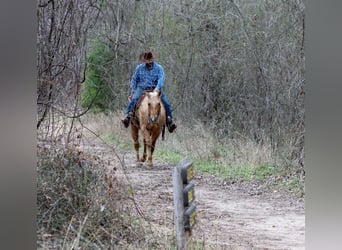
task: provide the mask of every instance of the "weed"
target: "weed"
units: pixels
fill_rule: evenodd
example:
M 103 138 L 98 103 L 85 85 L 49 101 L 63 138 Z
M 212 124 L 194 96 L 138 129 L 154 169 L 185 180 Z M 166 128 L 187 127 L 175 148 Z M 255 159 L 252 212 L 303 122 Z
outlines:
M 122 246 L 126 249 L 136 249 L 139 243 L 135 240 L 146 241 L 146 235 L 153 235 L 142 218 L 136 216 L 132 204 L 132 200 L 129 196 L 128 187 L 116 179 L 114 174 L 108 173 L 105 163 L 96 157 L 89 156 L 80 151 L 73 149 L 44 147 L 38 146 L 37 176 L 37 240 L 38 248 L 49 249 L 53 248 L 64 249 L 103 249 L 109 246 Z M 160 248 L 161 243 L 157 240 L 149 240 L 146 248 L 150 249 L 153 244 Z
M 176 165 L 182 158 L 186 157 L 195 163 L 197 171 L 200 171 L 225 178 L 239 179 L 245 181 L 261 181 L 269 179 L 273 181 L 277 179 L 277 183 L 283 182 L 285 176 L 287 176 L 292 170 L 285 167 L 288 164 L 286 159 L 291 149 L 286 150 L 286 145 L 283 145 L 280 151 L 270 144 L 265 138 L 262 143 L 257 143 L 245 138 L 241 135 L 237 135 L 233 138 L 223 138 L 219 141 L 215 139 L 213 135 L 199 122 L 188 126 L 184 121 L 177 121 L 181 124 L 173 134 L 166 134 L 166 141 L 158 140 L 154 154 L 154 158 Z M 88 120 L 105 140 L 125 150 L 134 150 L 132 140 L 130 134 L 130 130 L 125 129 L 121 126 L 119 116 L 116 112 L 106 116 L 99 114 L 92 114 Z M 304 185 L 302 176 L 297 176 L 297 182 L 292 180 L 291 184 L 285 186 L 292 190 L 299 193 L 304 192 Z M 95 122 L 101 120 L 100 124 Z

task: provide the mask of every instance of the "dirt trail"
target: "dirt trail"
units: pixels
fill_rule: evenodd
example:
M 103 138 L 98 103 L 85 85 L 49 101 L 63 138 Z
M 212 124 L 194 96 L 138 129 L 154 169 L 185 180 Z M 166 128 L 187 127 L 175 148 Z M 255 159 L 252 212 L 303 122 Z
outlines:
M 252 183 L 232 183 L 227 180 L 201 174 L 195 172 L 195 177 L 193 181 L 195 185 L 195 202 L 198 212 L 196 224 L 192 232 L 192 244 L 205 249 L 305 249 L 305 219 L 304 202 L 293 197 L 286 193 L 271 191 Z M 153 170 L 146 167 L 136 167 L 134 155 L 132 152 L 115 151 L 125 164 L 124 170 L 118 166 L 119 161 L 111 149 L 105 145 L 93 140 L 91 144 L 82 145 L 84 150 L 97 155 L 110 163 L 110 166 L 117 169 L 115 174 L 129 182 L 133 190 L 135 200 L 143 215 L 151 224 L 163 233 L 166 241 L 174 236 L 173 210 L 172 170 L 174 166 L 160 162 L 155 159 Z

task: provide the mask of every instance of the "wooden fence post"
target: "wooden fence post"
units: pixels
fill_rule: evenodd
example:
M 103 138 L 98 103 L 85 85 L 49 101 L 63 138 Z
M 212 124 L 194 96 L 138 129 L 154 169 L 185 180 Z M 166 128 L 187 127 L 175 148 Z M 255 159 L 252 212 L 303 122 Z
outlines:
M 183 184 L 181 174 L 181 170 L 180 168 L 176 166 L 173 170 L 173 182 L 174 210 L 174 218 L 176 230 L 176 234 L 177 250 L 184 250 L 185 248 L 185 239 L 184 220 L 183 193 Z

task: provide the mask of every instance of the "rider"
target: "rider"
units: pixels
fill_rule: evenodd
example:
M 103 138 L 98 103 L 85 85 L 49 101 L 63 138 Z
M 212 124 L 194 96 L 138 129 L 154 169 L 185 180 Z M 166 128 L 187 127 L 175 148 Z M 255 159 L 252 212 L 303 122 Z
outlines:
M 121 120 L 126 128 L 129 126 L 130 118 L 130 113 L 133 109 L 138 101 L 143 92 L 146 90 L 148 91 L 161 92 L 161 100 L 164 105 L 166 111 L 167 119 L 166 121 L 169 132 L 171 133 L 177 128 L 176 124 L 172 122 L 172 111 L 168 99 L 166 95 L 162 90 L 165 80 L 165 76 L 163 68 L 160 64 L 154 62 L 155 58 L 155 53 L 148 51 L 141 54 L 139 59 L 144 63 L 138 65 L 135 70 L 132 77 L 130 85 L 131 96 L 132 98 L 126 110 L 124 118 Z

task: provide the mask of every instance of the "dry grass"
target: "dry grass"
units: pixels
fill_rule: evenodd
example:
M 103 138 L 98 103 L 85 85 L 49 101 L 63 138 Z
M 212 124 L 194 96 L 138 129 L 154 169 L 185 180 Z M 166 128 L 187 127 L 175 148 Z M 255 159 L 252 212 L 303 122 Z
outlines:
M 219 141 L 199 122 L 189 125 L 181 121 L 177 121 L 178 127 L 176 131 L 172 134 L 166 133 L 166 138 L 164 142 L 159 138 L 156 149 L 155 154 L 166 154 L 172 158 L 174 154 L 176 163 L 179 158 L 187 157 L 194 160 L 209 162 L 218 165 L 223 165 L 234 168 L 244 166 L 248 166 L 252 168 L 264 165 L 277 166 L 283 163 L 279 155 L 276 154 L 269 143 L 258 144 L 247 138 L 240 136 L 236 136 L 235 138 L 223 139 Z M 114 144 L 119 144 L 129 150 L 133 150 L 133 146 L 130 134 L 130 129 L 125 129 L 120 123 L 120 114 L 114 113 L 109 115 L 97 114 L 92 114 L 87 117 L 85 123 L 105 139 Z
M 109 249 L 147 249 L 160 249 L 172 245 L 173 239 L 166 239 L 162 236 L 162 232 L 153 229 L 149 223 L 142 218 L 134 207 L 134 201 L 128 191 L 130 187 L 116 179 L 115 172 L 109 173 L 105 162 L 95 156 L 91 156 L 77 150 L 43 144 L 38 144 L 37 181 L 37 243 L 38 249 Z
M 74 122 L 62 116 L 55 115 L 44 124 L 37 133 L 38 142 L 37 148 L 37 249 L 173 249 L 175 239 L 166 234 L 163 227 L 155 227 L 141 215 L 135 205 L 135 201 L 131 194 L 129 184 L 121 181 L 116 178 L 115 172 L 109 172 L 108 169 L 116 169 L 108 166 L 108 162 L 98 156 L 80 151 L 78 146 L 84 136 L 95 136 L 88 131 L 94 132 L 107 140 L 116 140 L 120 147 L 130 146 L 128 130 L 122 129 L 117 117 L 98 114 L 84 117 Z M 82 129 L 85 125 L 88 129 Z M 117 169 L 123 166 L 116 166 Z
M 104 160 L 97 156 L 87 154 L 78 150 L 73 143 L 66 145 L 59 138 L 66 138 L 65 134 L 68 130 L 62 127 L 70 126 L 70 121 L 62 120 L 58 123 L 61 128 L 52 135 L 57 140 L 49 141 L 46 135 L 42 141 L 38 135 L 37 159 L 37 244 L 39 249 L 108 249 L 108 245 L 115 249 L 175 249 L 175 239 L 172 229 L 166 225 L 154 225 L 141 216 L 134 206 L 134 201 L 126 183 L 121 183 L 115 176 L 115 172 L 109 173 L 107 164 Z M 158 141 L 155 153 L 159 160 L 176 163 L 185 156 L 198 163 L 197 167 L 205 171 L 221 174 L 232 170 L 249 169 L 271 171 L 267 166 L 277 166 L 283 163 L 281 157 L 273 151 L 269 144 L 257 144 L 243 137 L 238 137 L 217 141 L 199 122 L 190 126 L 177 120 L 178 128 L 174 134 L 166 133 L 166 141 Z M 74 125 L 72 135 L 73 140 L 77 145 L 80 136 L 87 136 L 89 129 L 114 146 L 133 151 L 133 147 L 129 129 L 125 129 L 120 122 L 121 113 L 113 113 L 109 115 L 99 114 L 89 114 L 83 117 L 80 122 Z M 209 244 L 204 242 L 192 242 L 191 249 L 206 249 Z M 89 128 L 82 130 L 83 125 Z M 260 176 L 264 175 L 263 171 Z
M 281 148 L 272 144 L 269 139 L 265 137 L 260 144 L 239 134 L 236 134 L 229 138 L 223 138 L 217 139 L 206 129 L 202 123 L 198 122 L 187 124 L 187 122 L 176 120 L 178 127 L 176 131 L 172 134 L 166 133 L 166 137 L 165 141 L 158 139 L 154 157 L 164 161 L 176 164 L 183 158 L 186 157 L 195 163 L 198 170 L 224 177 L 245 180 L 264 180 L 268 181 L 270 185 L 292 190 L 300 196 L 304 196 L 304 182 L 305 174 L 303 168 L 294 165 L 288 160 L 295 149 L 291 147 L 293 138 L 289 137 L 287 142 Z M 91 114 L 86 118 L 85 122 L 107 141 L 112 144 L 125 149 L 133 151 L 133 146 L 129 128 L 125 129 L 120 122 L 121 113 L 113 113 L 108 115 L 98 114 Z

